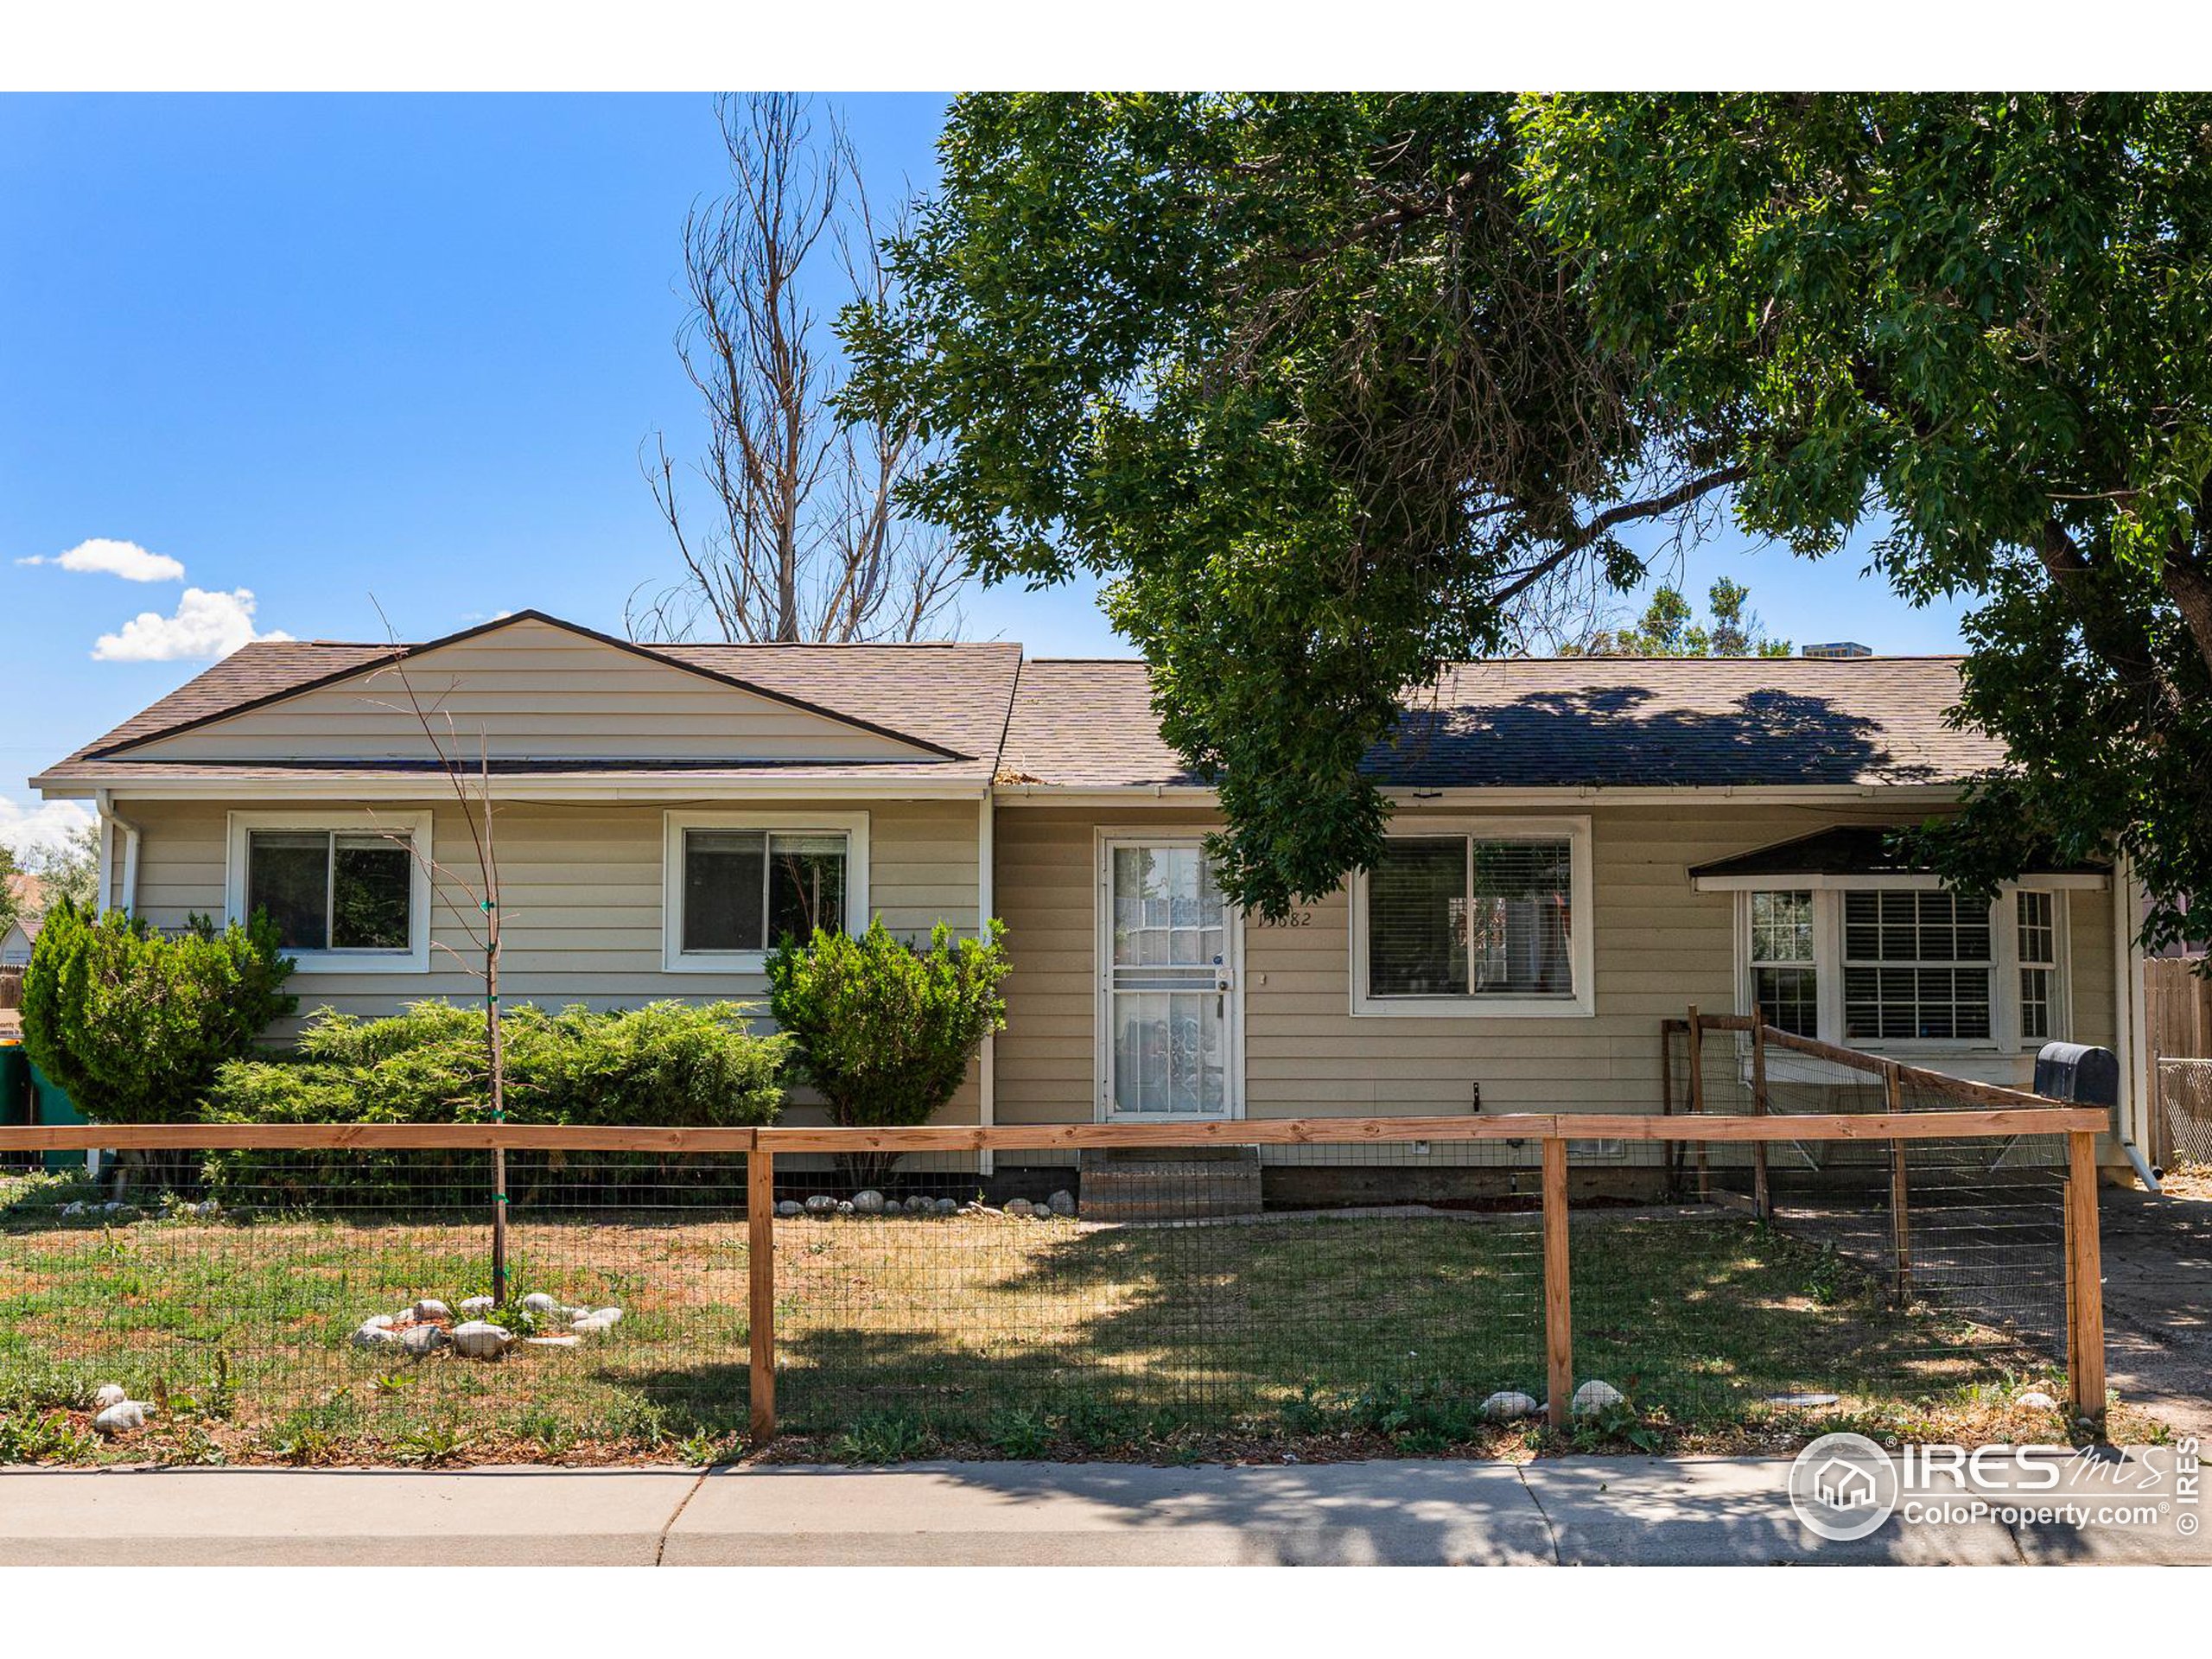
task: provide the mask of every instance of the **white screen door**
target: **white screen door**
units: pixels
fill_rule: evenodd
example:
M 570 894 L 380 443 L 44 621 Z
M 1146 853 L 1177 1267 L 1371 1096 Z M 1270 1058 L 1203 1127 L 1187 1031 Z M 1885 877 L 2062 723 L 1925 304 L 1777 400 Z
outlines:
M 1102 881 L 1104 912 L 1100 940 L 1103 1104 L 1108 1116 L 1226 1117 L 1236 1112 L 1238 1048 L 1236 987 L 1236 912 L 1224 902 L 1198 841 L 1111 840 L 1105 842 Z

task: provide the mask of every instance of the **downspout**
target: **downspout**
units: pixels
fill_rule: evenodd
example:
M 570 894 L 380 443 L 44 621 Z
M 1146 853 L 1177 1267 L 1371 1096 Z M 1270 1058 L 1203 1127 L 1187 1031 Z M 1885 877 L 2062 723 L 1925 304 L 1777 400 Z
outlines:
M 2136 1137 L 2148 1131 L 2148 1112 L 2159 1109 L 2150 1070 L 2142 956 L 2136 918 L 2139 910 L 2131 863 L 2123 856 L 2114 861 L 2113 910 L 2115 958 L 2115 1043 L 2122 1084 L 2122 1103 L 2115 1116 L 2114 1132 L 2122 1151 L 2145 1188 L 2154 1195 L 2162 1193 L 2159 1174 L 2140 1150 Z
M 977 833 L 977 931 L 979 938 L 987 937 L 989 921 L 995 912 L 994 881 L 995 859 L 995 799 L 992 786 L 987 783 L 979 803 Z M 995 1124 L 995 1033 L 985 1034 L 979 1058 L 979 1124 L 987 1128 Z M 978 1154 L 978 1173 L 987 1178 L 994 1173 L 995 1154 L 987 1147 Z
M 114 810 L 111 791 L 104 788 L 96 792 L 96 804 L 100 830 L 98 910 L 103 913 L 111 907 L 135 912 L 138 861 L 142 836 L 139 827 Z M 118 828 L 124 834 L 120 893 L 116 892 L 114 834 Z

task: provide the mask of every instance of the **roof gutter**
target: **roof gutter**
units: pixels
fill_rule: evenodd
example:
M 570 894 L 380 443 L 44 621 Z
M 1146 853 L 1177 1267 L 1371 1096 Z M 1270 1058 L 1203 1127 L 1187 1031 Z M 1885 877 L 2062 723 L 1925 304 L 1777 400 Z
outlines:
M 577 801 L 669 803 L 705 800 L 970 799 L 989 792 L 988 781 L 976 778 L 948 779 L 908 777 L 760 780 L 674 776 L 648 782 L 543 775 L 493 774 L 490 784 L 493 800 L 521 803 Z M 119 795 L 183 801 L 323 800 L 334 802 L 442 798 L 448 786 L 444 774 L 429 770 L 401 776 L 329 778 L 118 777 L 101 784 L 38 776 L 29 783 L 48 798 L 109 799 Z

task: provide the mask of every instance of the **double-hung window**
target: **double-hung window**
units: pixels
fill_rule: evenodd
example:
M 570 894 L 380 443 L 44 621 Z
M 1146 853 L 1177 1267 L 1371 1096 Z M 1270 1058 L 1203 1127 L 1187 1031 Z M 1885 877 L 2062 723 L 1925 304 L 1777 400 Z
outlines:
M 1810 891 L 1793 890 L 1751 893 L 1751 968 L 1755 1008 L 1764 1023 L 1802 1036 L 1818 1036 L 1818 976 L 1815 944 L 1814 895 Z
M 767 951 L 787 938 L 806 942 L 817 933 L 855 931 L 865 923 L 866 815 L 773 817 L 671 813 L 667 820 L 664 855 L 664 965 L 670 971 L 752 971 L 762 966 Z
M 348 813 L 321 817 L 238 812 L 231 816 L 227 879 L 229 914 L 238 920 L 265 912 L 300 973 L 419 971 L 429 968 L 429 818 L 423 813 L 378 814 Z
M 2058 933 L 2056 918 L 2056 896 L 2050 892 L 2023 889 L 2015 894 L 2020 1004 L 2020 1027 L 2024 1041 L 2037 1045 L 2056 1036 Z
M 1413 828 L 1390 836 L 1376 864 L 1354 882 L 1355 1011 L 1362 1014 L 1493 1015 L 1582 1014 L 1591 1010 L 1588 821 L 1580 819 Z

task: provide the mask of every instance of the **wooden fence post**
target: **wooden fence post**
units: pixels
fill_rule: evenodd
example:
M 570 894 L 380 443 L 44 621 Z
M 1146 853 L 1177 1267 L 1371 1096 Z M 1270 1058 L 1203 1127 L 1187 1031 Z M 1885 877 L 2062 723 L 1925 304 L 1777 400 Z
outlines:
M 1705 1110 L 1705 1091 L 1702 1063 L 1703 1027 L 1697 1005 L 1689 1005 L 1687 1018 L 1688 1033 L 1688 1109 L 1693 1115 L 1702 1115 Z M 1698 1197 L 1700 1202 L 1709 1199 L 1710 1181 L 1709 1147 L 1702 1140 L 1697 1145 Z
M 757 1142 L 747 1156 L 748 1274 L 749 1284 L 749 1432 L 755 1445 L 767 1443 L 775 1434 L 774 1325 L 774 1190 L 772 1151 Z
M 1541 1141 L 1541 1212 L 1545 1295 L 1545 1338 L 1548 1421 L 1554 1429 L 1566 1427 L 1573 1385 L 1570 1238 L 1569 1235 L 1566 1142 L 1554 1135 Z
M 1891 1160 L 1890 1185 L 1895 1298 L 1900 1306 L 1908 1305 L 1911 1299 L 1911 1261 L 1908 1170 L 1904 1141 L 1892 1139 L 1890 1143 Z M 1893 1116 L 1903 1114 L 1901 1072 L 1896 1062 L 1888 1062 L 1884 1066 L 1885 1111 Z
M 1751 1035 L 1753 1116 L 1764 1116 L 1770 1111 L 1764 1017 L 1755 1012 Z M 1764 1141 L 1754 1143 L 1754 1209 L 1761 1221 L 1770 1219 L 1771 1211 L 1769 1182 L 1768 1147 Z
M 2097 1135 L 2093 1132 L 2071 1132 L 2069 1135 L 2069 1173 L 2066 1194 L 2069 1298 L 2069 1374 L 2074 1414 L 2101 1427 L 2105 1417 L 2106 1367 L 2096 1160 Z

